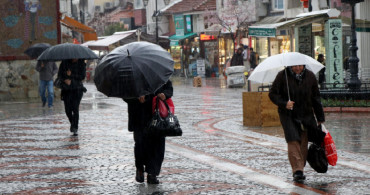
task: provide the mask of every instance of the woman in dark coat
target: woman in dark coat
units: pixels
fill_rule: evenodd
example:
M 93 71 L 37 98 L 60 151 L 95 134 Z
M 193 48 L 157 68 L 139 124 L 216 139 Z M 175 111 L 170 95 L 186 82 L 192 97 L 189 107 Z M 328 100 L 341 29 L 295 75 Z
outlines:
M 168 82 L 155 92 L 155 94 L 150 95 L 142 96 L 138 98 L 130 99 L 124 99 L 128 106 L 128 131 L 133 132 L 135 144 L 134 149 L 136 172 L 136 182 L 144 182 L 144 172 L 148 172 L 147 179 L 147 183 L 152 184 L 159 184 L 157 177 L 159 175 L 164 157 L 165 147 L 165 137 L 148 136 L 145 131 L 152 117 L 152 100 L 154 95 L 163 100 L 167 99 L 172 97 L 173 91 L 172 82 L 169 80 Z
M 308 140 L 309 141 L 321 143 L 325 133 L 320 132 L 318 126 L 325 121 L 323 109 L 320 98 L 320 94 L 317 81 L 315 75 L 310 71 L 306 69 L 304 65 L 300 65 L 289 67 L 285 70 L 279 72 L 273 83 L 269 96 L 272 102 L 278 106 L 278 111 L 281 123 L 283 128 L 286 141 L 288 145 L 288 156 L 293 172 L 294 181 L 304 180 L 305 178 L 303 173 L 307 155 Z M 290 102 L 289 99 L 287 85 L 287 79 L 289 84 Z
M 77 136 L 78 127 L 79 119 L 79 107 L 83 94 L 86 90 L 82 83 L 86 76 L 86 65 L 84 61 L 76 59 L 69 60 L 63 60 L 59 68 L 58 75 L 62 82 L 61 90 L 61 97 L 64 102 L 65 110 L 67 116 L 71 125 L 70 128 L 70 132 L 72 132 L 74 136 Z

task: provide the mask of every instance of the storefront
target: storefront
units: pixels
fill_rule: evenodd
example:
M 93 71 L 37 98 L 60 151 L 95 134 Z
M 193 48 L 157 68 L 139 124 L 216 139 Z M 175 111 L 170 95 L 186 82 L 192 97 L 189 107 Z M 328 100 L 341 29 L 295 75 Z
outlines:
M 296 16 L 296 18 L 286 21 L 272 24 L 255 25 L 249 27 L 249 35 L 251 38 L 251 45 L 258 54 L 259 54 L 261 61 L 269 56 L 291 51 L 296 51 L 312 57 L 316 59 L 319 54 L 323 54 L 326 59 L 326 83 L 343 83 L 343 56 L 342 52 L 343 48 L 342 43 L 342 25 L 340 19 L 333 19 L 339 17 L 340 11 L 333 9 L 328 9 L 300 14 Z
M 189 76 L 191 76 L 191 72 L 189 70 L 190 64 L 194 64 L 194 61 L 196 64 L 197 52 L 199 55 L 199 38 L 196 33 L 190 33 L 182 36 L 174 35 L 170 37 L 169 36 L 170 42 L 170 51 L 171 55 L 174 60 L 175 64 L 174 65 L 174 75 Z
M 212 35 L 200 34 L 200 49 L 201 55 L 199 56 L 205 60 L 205 76 L 208 77 L 218 77 L 220 73 L 219 60 L 218 42 L 217 35 Z
M 232 56 L 233 56 L 235 47 L 234 46 L 234 42 L 231 37 L 233 35 L 229 34 L 224 34 L 223 36 L 219 37 L 218 42 L 219 48 L 218 46 L 219 58 L 219 69 L 221 74 L 223 70 L 226 66 L 227 62 L 231 60 Z

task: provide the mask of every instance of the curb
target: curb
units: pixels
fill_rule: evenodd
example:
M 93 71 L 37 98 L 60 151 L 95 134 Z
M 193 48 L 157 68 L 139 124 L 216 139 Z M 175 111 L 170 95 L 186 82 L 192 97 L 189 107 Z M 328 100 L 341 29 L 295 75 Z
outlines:
M 341 112 L 350 113 L 354 112 L 359 113 L 370 113 L 370 107 L 324 107 L 324 112 Z

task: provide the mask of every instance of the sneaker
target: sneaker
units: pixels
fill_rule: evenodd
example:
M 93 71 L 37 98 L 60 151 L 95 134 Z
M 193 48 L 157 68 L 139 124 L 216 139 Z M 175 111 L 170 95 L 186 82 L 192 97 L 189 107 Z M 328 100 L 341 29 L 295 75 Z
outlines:
M 46 101 L 44 102 L 42 102 L 42 107 L 45 107 L 46 103 Z
M 150 174 L 148 174 L 147 177 L 147 183 L 150 184 L 159 184 L 159 179 L 158 181 L 157 176 Z
M 53 108 L 53 105 L 51 105 L 49 106 L 47 107 L 51 109 Z
M 136 170 L 136 178 L 135 176 L 136 181 L 140 183 L 144 182 L 144 172 L 140 170 Z
M 297 182 L 301 182 L 306 179 L 306 178 L 302 171 L 296 171 L 293 175 L 293 180 Z

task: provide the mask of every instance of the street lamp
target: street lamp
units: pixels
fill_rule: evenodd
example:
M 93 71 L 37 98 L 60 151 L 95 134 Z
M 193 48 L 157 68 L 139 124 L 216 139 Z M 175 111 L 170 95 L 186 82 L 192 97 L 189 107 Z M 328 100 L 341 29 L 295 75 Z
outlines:
M 162 17 L 160 10 L 159 12 L 158 7 L 157 0 L 155 0 L 155 10 L 152 16 L 153 21 L 155 21 L 156 25 L 156 44 L 160 43 L 159 42 L 158 27 L 158 21 L 161 20 L 161 15 Z M 145 8 L 148 4 L 149 0 L 143 0 L 143 1 Z M 165 5 L 168 5 L 170 2 L 170 0 L 164 0 Z
M 358 77 L 358 65 L 359 59 L 357 56 L 357 52 L 358 48 L 356 43 L 357 43 L 356 33 L 355 28 L 356 28 L 355 21 L 355 4 L 361 2 L 365 1 L 363 0 L 342 0 L 342 3 L 347 3 L 351 5 L 352 9 L 351 18 L 352 22 L 351 27 L 352 36 L 351 37 L 351 45 L 349 48 L 349 54 L 350 52 L 349 60 L 350 78 L 347 84 L 350 90 L 359 90 L 361 86 L 361 82 Z

